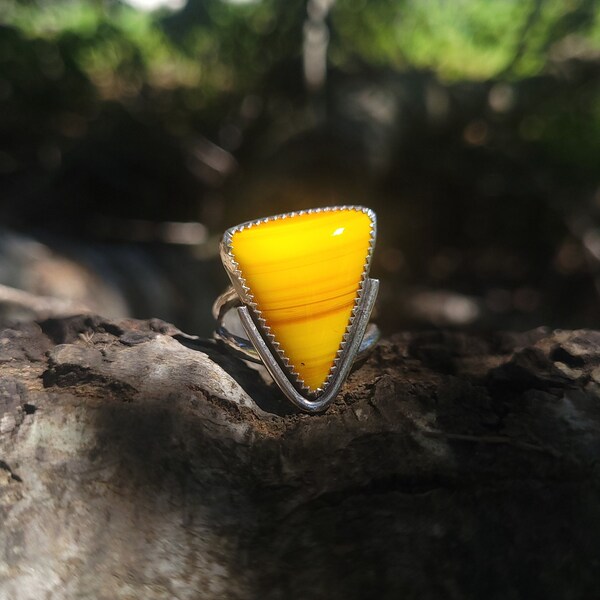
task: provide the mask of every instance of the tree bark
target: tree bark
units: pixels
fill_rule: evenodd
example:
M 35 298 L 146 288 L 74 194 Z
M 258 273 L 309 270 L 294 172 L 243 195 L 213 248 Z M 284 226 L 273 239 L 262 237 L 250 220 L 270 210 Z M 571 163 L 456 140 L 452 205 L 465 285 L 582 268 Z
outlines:
M 406 333 L 382 341 L 369 360 L 351 375 L 339 397 L 325 414 L 314 416 L 295 413 L 261 372 L 232 357 L 215 342 L 194 338 L 161 321 L 112 321 L 86 315 L 16 325 L 0 333 L 0 598 L 9 600 L 242 599 L 286 599 L 591 598 L 597 595 L 600 561 L 600 502 L 598 494 L 600 445 L 600 333 L 592 331 L 552 332 L 542 329 L 522 334 Z

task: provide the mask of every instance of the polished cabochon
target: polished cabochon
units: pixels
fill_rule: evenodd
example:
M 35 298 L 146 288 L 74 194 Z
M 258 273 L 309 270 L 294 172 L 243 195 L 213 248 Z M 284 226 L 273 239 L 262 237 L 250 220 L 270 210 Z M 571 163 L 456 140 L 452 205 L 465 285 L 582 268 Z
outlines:
M 368 273 L 376 236 L 376 220 L 374 212 L 361 206 L 341 206 L 295 212 L 250 222 L 229 229 L 224 236 L 222 246 L 223 261 L 234 286 L 244 304 L 251 309 L 252 319 L 285 370 L 290 380 L 307 396 L 317 395 L 326 389 L 347 343 L 366 282 Z

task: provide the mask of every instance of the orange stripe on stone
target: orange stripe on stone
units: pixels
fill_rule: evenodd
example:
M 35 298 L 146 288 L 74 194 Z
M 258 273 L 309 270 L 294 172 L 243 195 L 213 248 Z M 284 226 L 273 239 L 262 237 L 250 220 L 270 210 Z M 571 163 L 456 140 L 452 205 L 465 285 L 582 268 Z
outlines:
M 310 389 L 315 390 L 324 384 L 332 367 L 353 310 L 369 251 L 372 224 L 369 215 L 360 210 L 338 209 L 323 212 L 303 213 L 254 225 L 233 234 L 231 245 L 233 255 L 261 313 L 274 336 L 295 370 Z

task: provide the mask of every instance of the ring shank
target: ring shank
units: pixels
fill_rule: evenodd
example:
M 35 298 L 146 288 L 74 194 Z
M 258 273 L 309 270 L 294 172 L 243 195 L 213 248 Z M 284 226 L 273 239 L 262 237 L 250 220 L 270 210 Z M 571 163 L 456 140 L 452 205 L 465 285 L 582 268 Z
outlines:
M 236 355 L 245 360 L 260 364 L 264 363 L 248 338 L 236 308 L 244 306 L 233 287 L 229 286 L 214 302 L 212 311 L 214 317 L 217 322 L 214 337 L 222 342 L 232 349 Z M 369 323 L 366 329 L 354 361 L 356 363 L 363 361 L 373 349 L 381 337 L 380 331 L 376 324 Z

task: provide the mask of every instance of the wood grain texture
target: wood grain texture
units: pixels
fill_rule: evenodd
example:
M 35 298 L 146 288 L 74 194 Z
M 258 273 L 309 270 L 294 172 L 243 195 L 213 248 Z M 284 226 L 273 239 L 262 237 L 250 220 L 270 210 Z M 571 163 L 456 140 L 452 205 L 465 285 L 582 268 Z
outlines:
M 383 341 L 371 359 L 350 377 L 339 398 L 325 415 L 295 414 L 260 374 L 228 356 L 211 342 L 192 338 L 160 321 L 114 321 L 84 316 L 9 326 L 0 333 L 0 598 L 13 600 L 238 599 L 306 599 L 569 598 L 592 598 L 597 590 L 600 529 L 599 471 L 600 433 L 600 333 L 592 331 L 475 335 L 439 332 L 395 335 Z

